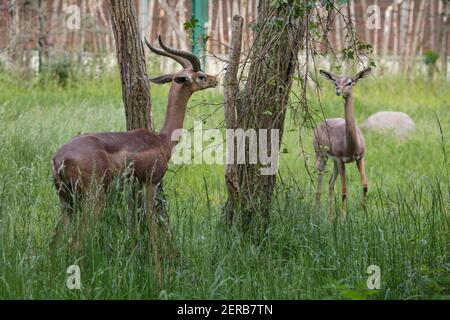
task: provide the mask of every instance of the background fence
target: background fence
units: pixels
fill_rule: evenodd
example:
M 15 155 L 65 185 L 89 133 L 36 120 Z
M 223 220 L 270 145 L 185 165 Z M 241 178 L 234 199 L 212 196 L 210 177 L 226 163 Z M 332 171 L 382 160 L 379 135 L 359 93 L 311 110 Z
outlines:
M 68 52 L 79 55 L 87 53 L 97 56 L 107 56 L 114 52 L 114 46 L 107 8 L 107 0 L 0 0 L 0 53 L 5 61 L 27 66 L 31 64 L 38 68 L 42 58 Z M 448 56 L 449 43 L 448 22 L 448 14 L 449 6 L 445 0 L 349 0 L 347 4 L 336 10 L 326 18 L 334 29 L 329 34 L 328 40 L 338 53 L 346 46 L 346 30 L 345 21 L 351 19 L 355 24 L 356 32 L 360 39 L 373 45 L 373 54 L 381 61 L 400 64 L 409 58 L 422 56 L 426 53 L 436 60 L 438 55 L 443 59 Z M 252 42 L 251 24 L 256 18 L 258 0 L 134 0 L 138 11 L 141 33 L 154 42 L 160 33 L 169 45 L 189 50 L 191 46 L 190 32 L 184 30 L 185 22 L 190 21 L 193 16 L 200 17 L 200 23 L 204 23 L 204 32 L 208 37 L 206 48 L 208 53 L 219 57 L 225 54 L 230 41 L 231 31 L 229 27 L 233 14 L 241 14 L 245 21 L 243 50 L 247 49 Z M 80 11 L 81 23 L 79 29 L 71 29 L 67 27 L 71 6 L 76 5 Z M 324 15 L 325 11 L 317 7 L 318 13 Z

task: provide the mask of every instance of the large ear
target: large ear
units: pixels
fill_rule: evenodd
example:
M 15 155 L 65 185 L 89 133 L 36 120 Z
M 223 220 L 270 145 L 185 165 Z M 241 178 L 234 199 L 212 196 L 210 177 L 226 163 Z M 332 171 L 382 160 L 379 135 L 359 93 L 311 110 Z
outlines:
M 177 83 L 181 84 L 188 83 L 192 83 L 192 78 L 190 76 L 186 75 L 182 75 L 184 74 L 180 75 L 179 75 L 174 78 L 174 81 Z
M 325 77 L 330 80 L 334 82 L 338 79 L 338 77 L 329 72 L 322 70 L 318 71 Z
M 171 74 L 165 74 L 167 75 L 162 75 L 154 78 L 148 79 L 152 82 L 158 84 L 163 84 L 172 82 L 173 78 L 173 75 Z
M 369 68 L 366 68 L 361 71 L 352 78 L 354 79 L 352 79 L 355 84 L 358 80 L 359 80 L 365 77 L 369 74 L 370 74 L 371 70 L 370 66 Z

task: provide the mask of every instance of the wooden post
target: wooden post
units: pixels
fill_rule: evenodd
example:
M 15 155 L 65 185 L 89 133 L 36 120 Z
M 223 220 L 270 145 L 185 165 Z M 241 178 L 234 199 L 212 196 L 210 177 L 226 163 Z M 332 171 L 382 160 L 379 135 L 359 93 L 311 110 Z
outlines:
M 239 84 L 237 77 L 240 63 L 242 40 L 243 17 L 236 15 L 232 18 L 231 29 L 231 44 L 229 50 L 229 58 L 227 69 L 224 80 L 224 84 L 225 90 L 224 95 L 225 99 L 224 104 L 225 123 L 227 129 L 235 129 L 237 126 L 236 100 L 238 96 Z M 227 163 L 225 171 L 225 179 L 228 190 L 229 198 L 225 207 L 225 215 L 227 224 L 232 224 L 233 218 L 233 212 L 234 204 L 237 200 L 239 189 L 237 174 L 236 165 Z M 227 158 L 235 156 L 227 154 Z M 228 149 L 227 153 L 231 151 Z

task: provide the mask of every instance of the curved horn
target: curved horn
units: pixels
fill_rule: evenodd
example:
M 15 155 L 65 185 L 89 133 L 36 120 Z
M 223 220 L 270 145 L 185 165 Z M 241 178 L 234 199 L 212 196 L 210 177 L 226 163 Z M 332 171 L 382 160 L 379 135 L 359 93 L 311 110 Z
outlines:
M 160 35 L 159 34 L 158 38 L 160 46 L 167 52 L 183 58 L 187 60 L 191 63 L 194 72 L 200 71 L 201 69 L 201 65 L 200 61 L 197 56 L 192 53 L 182 50 L 172 48 L 168 47 L 163 43 Z
M 149 43 L 146 37 L 144 37 L 145 42 L 149 49 L 153 52 L 159 55 L 165 56 L 171 58 L 180 64 L 183 68 L 187 68 L 189 65 L 189 61 L 187 61 L 181 57 L 176 55 L 154 47 Z

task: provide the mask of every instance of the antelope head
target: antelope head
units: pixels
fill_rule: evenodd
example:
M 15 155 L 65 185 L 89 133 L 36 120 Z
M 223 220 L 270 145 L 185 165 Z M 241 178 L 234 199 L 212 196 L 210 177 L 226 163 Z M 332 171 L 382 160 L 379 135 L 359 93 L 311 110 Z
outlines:
M 336 87 L 336 95 L 346 97 L 352 94 L 352 87 L 361 79 L 367 76 L 371 72 L 371 68 L 366 68 L 357 74 L 353 77 L 341 76 L 337 76 L 329 72 L 322 70 L 319 71 L 323 76 L 334 83 Z
M 151 82 L 158 84 L 163 84 L 172 82 L 189 88 L 191 92 L 193 92 L 217 86 L 218 82 L 217 77 L 204 73 L 201 69 L 201 64 L 199 59 L 193 54 L 189 52 L 168 47 L 163 42 L 160 35 L 158 39 L 160 45 L 162 49 L 155 48 L 145 39 L 146 44 L 151 51 L 159 55 L 169 57 L 176 61 L 183 67 L 182 71 L 176 73 L 163 75 L 150 79 Z

